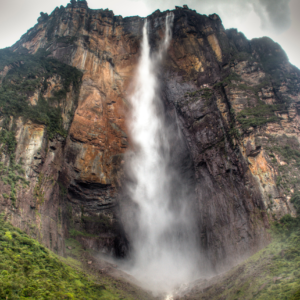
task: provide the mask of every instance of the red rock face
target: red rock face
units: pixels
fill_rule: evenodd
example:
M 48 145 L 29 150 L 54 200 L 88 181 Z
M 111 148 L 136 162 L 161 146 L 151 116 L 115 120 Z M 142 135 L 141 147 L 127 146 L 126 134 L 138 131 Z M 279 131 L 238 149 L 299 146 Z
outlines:
M 245 258 L 269 242 L 267 214 L 281 216 L 294 210 L 288 201 L 292 193 L 276 183 L 276 178 L 284 171 L 271 161 L 270 148 L 273 140 L 283 137 L 294 140 L 294 149 L 299 149 L 299 124 L 298 105 L 300 101 L 299 84 L 299 72 L 284 59 L 275 68 L 280 73 L 279 84 L 275 82 L 265 61 L 264 53 L 270 50 L 270 56 L 283 51 L 274 44 L 256 41 L 249 42 L 237 31 L 225 31 L 218 15 L 204 16 L 187 9 L 176 9 L 174 13 L 173 39 L 161 72 L 161 91 L 166 113 L 172 124 L 177 119 L 185 140 L 173 153 L 174 163 L 179 165 L 194 196 L 194 204 L 202 240 L 199 251 L 204 251 L 216 269 L 221 270 L 236 263 L 238 257 Z M 121 194 L 124 175 L 124 155 L 130 144 L 126 123 L 130 110 L 128 100 L 138 60 L 143 21 L 140 17 L 122 18 L 107 10 L 95 10 L 69 5 L 65 8 L 56 9 L 48 18 L 41 20 L 14 46 L 14 50 L 24 47 L 34 54 L 39 48 L 46 48 L 52 56 L 83 71 L 83 77 L 78 99 L 71 91 L 67 98 L 66 111 L 72 111 L 71 106 L 76 109 L 73 117 L 65 112 L 68 135 L 65 140 L 59 137 L 47 143 L 43 127 L 20 123 L 18 144 L 23 145 L 28 162 L 26 171 L 31 181 L 30 189 L 20 190 L 18 209 L 11 209 L 8 202 L 4 205 L 14 224 L 35 235 L 50 248 L 63 253 L 63 239 L 70 236 L 70 232 L 86 245 L 124 256 L 128 245 L 118 222 L 115 208 L 119 201 L 125 201 Z M 279 120 L 245 128 L 241 113 L 263 103 L 270 105 L 283 103 L 287 96 L 291 99 L 287 115 Z M 151 48 L 155 51 L 163 34 L 165 14 L 158 11 L 149 16 Z M 44 197 L 42 202 L 33 196 L 40 174 L 44 174 L 42 180 Z M 32 126 L 31 133 L 27 133 L 27 126 Z M 285 158 L 279 152 L 278 161 Z M 34 223 L 39 229 L 30 229 Z M 278 114 L 285 114 L 278 108 Z

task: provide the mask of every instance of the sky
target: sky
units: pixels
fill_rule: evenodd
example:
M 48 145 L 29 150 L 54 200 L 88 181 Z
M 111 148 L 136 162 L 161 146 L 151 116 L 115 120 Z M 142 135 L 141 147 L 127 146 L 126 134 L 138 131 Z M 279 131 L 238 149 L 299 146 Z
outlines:
M 235 28 L 244 33 L 248 39 L 265 36 L 269 36 L 275 41 L 279 43 L 286 52 L 290 60 L 290 62 L 300 68 L 300 55 L 298 54 L 300 46 L 300 36 L 299 32 L 300 24 L 300 0 L 112 0 L 108 1 L 96 0 L 88 0 L 89 7 L 93 9 L 108 8 L 114 11 L 115 15 L 130 16 L 137 15 L 144 17 L 159 9 L 162 11 L 186 4 L 192 9 L 194 9 L 201 14 L 207 14 L 217 13 L 221 18 L 225 28 Z M 29 29 L 35 25 L 41 11 L 50 14 L 56 6 L 67 5 L 68 0 L 0 0 L 0 48 L 8 47 L 15 43 Z

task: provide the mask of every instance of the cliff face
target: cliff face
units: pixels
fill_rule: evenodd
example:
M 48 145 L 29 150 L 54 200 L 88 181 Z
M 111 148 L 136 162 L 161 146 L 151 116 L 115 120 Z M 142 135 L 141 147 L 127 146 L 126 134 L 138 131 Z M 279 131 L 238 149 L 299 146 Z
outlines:
M 15 165 L 14 174 L 22 178 L 9 183 L 2 169 L 0 204 L 12 223 L 39 239 L 48 247 L 64 254 L 64 239 L 70 236 L 77 238 L 85 247 L 124 256 L 129 247 L 122 230 L 116 209 L 122 200 L 122 184 L 124 177 L 125 152 L 130 142 L 126 126 L 126 117 L 129 111 L 128 97 L 139 56 L 143 19 L 138 17 L 122 18 L 107 10 L 91 10 L 83 3 L 57 9 L 49 16 L 43 15 L 36 26 L 27 32 L 8 52 L 6 60 L 1 61 L 1 87 L 22 85 L 22 80 L 36 80 L 31 89 L 22 94 L 28 106 L 26 114 L 17 109 L 11 110 L 6 109 L 7 98 L 1 100 L 2 130 L 6 138 L 2 140 L 2 167 Z M 266 230 L 272 218 L 278 219 L 287 213 L 294 214 L 294 208 L 289 201 L 292 194 L 299 189 L 298 167 L 300 157 L 299 136 L 300 72 L 290 65 L 282 49 L 268 38 L 249 41 L 236 30 L 225 31 L 217 15 L 205 16 L 188 9 L 177 8 L 174 12 L 173 39 L 161 72 L 161 91 L 166 113 L 172 123 L 177 123 L 183 135 L 184 143 L 174 151 L 174 162 L 181 167 L 194 194 L 196 212 L 204 250 L 213 264 L 220 270 L 235 263 L 237 257 L 246 257 L 268 243 L 269 236 Z M 149 17 L 151 47 L 155 50 L 163 34 L 166 13 L 156 11 Z M 37 74 L 31 70 L 21 78 L 11 78 L 14 72 L 18 74 L 24 66 L 24 57 L 38 57 L 44 71 Z M 69 72 L 80 72 L 70 81 L 65 80 L 71 76 L 60 71 L 69 66 L 75 67 Z M 27 112 L 35 109 L 49 116 L 47 120 Z M 48 64 L 57 66 L 50 73 Z M 55 120 L 52 109 L 60 113 Z M 21 167 L 25 170 L 23 175 L 18 174 Z M 11 149 L 9 135 L 15 146 Z M 23 167 L 19 166 L 20 157 Z

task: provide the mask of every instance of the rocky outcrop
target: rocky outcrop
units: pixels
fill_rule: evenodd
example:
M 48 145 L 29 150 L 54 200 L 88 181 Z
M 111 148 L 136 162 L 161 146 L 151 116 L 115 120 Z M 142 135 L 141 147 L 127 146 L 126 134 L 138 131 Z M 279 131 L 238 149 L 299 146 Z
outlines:
M 298 108 L 300 100 L 299 79 L 299 70 L 290 65 L 281 47 L 266 38 L 249 41 L 240 33 L 235 30 L 225 31 L 218 15 L 204 16 L 186 8 L 177 7 L 174 11 L 173 39 L 161 72 L 161 93 L 170 123 L 178 125 L 184 141 L 180 147 L 174 149 L 174 163 L 178 163 L 186 176 L 195 200 L 195 210 L 202 239 L 202 248 L 218 271 L 237 263 L 237 257 L 244 258 L 268 243 L 270 239 L 267 230 L 270 220 L 279 218 L 287 213 L 295 213 L 289 201 L 291 194 L 299 189 L 298 169 L 299 149 L 299 119 Z M 69 132 L 65 137 L 57 133 L 49 139 L 47 126 L 19 117 L 12 120 L 17 143 L 15 159 L 23 158 L 25 174 L 30 184 L 19 189 L 15 207 L 9 197 L 0 198 L 1 205 L 14 224 L 37 236 L 48 248 L 64 253 L 63 239 L 67 237 L 75 237 L 87 247 L 122 256 L 126 254 L 128 243 L 118 220 L 116 208 L 122 199 L 122 188 L 124 156 L 130 142 L 126 126 L 126 118 L 130 108 L 127 100 L 131 90 L 132 79 L 138 61 L 143 19 L 138 17 L 122 18 L 107 10 L 91 10 L 86 5 L 78 4 L 56 8 L 51 15 L 41 17 L 37 25 L 28 31 L 11 49 L 16 53 L 25 51 L 37 55 L 42 48 L 48 50 L 45 56 L 75 67 L 83 72 L 82 82 L 77 93 L 73 84 L 65 95 L 62 113 L 63 127 Z M 149 18 L 151 48 L 155 51 L 163 34 L 166 12 L 155 11 Z M 60 77 L 48 78 L 47 88 L 43 92 L 43 97 L 49 101 L 60 81 Z M 32 107 L 37 103 L 41 88 L 27 97 Z M 1 69 L 4 81 L 14 64 L 10 62 Z M 8 163 L 7 155 L 2 161 Z M 8 184 L 2 188 L 9 190 Z

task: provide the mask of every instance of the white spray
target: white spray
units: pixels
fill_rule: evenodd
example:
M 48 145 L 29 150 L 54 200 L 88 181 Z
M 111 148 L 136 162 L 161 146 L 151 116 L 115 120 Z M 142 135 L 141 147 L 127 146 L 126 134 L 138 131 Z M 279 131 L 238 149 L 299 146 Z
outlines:
M 186 203 L 190 200 L 187 192 L 182 189 L 178 191 L 177 196 L 185 199 L 175 199 L 176 207 L 172 207 L 174 203 L 174 179 L 180 175 L 170 169 L 170 133 L 166 126 L 162 102 L 159 96 L 159 88 L 157 72 L 164 58 L 172 37 L 173 14 L 168 14 L 166 18 L 165 31 L 165 37 L 156 55 L 150 55 L 150 48 L 148 40 L 148 22 L 144 21 L 142 51 L 138 67 L 134 92 L 131 98 L 132 110 L 132 116 L 129 127 L 134 149 L 128 156 L 128 168 L 132 180 L 127 186 L 130 198 L 136 207 L 124 217 L 125 229 L 132 247 L 132 264 L 129 272 L 145 287 L 150 289 L 155 293 L 169 293 L 179 285 L 193 279 L 197 276 L 196 271 L 198 267 L 198 250 L 195 225 Z

